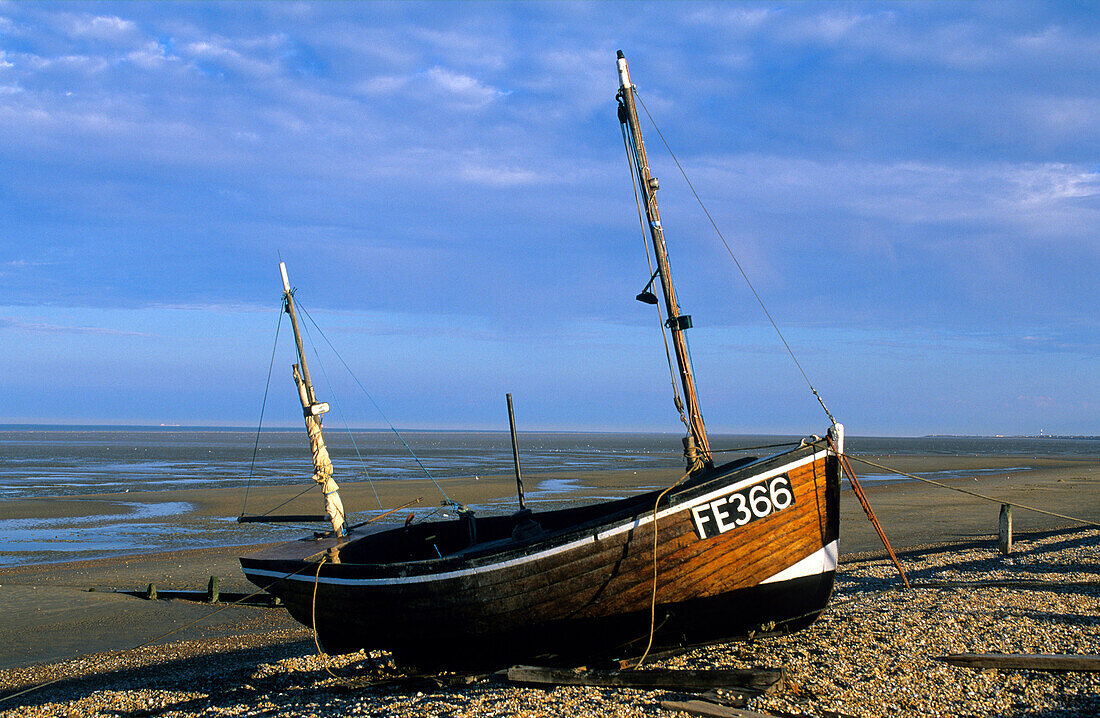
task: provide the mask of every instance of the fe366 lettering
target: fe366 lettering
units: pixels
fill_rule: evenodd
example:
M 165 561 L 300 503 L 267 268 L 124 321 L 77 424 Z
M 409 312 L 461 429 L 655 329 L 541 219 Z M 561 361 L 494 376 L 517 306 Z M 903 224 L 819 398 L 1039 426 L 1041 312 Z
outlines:
M 795 504 L 788 474 L 777 476 L 692 508 L 691 512 L 696 531 L 700 539 L 710 538 L 787 508 Z

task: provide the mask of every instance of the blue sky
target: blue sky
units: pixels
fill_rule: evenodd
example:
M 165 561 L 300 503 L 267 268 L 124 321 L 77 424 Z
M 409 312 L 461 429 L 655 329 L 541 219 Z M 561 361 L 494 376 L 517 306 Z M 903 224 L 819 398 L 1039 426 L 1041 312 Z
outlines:
M 1087 5 L 1040 3 L 548 3 L 276 3 L 0 3 L 0 270 L 1 422 L 255 425 L 279 315 L 279 252 L 301 300 L 393 423 L 406 428 L 506 429 L 504 392 L 514 393 L 521 429 L 679 430 L 654 310 L 633 300 L 649 276 L 615 110 L 615 50 L 624 49 L 641 96 L 832 412 L 858 434 L 1100 432 L 1100 15 Z M 645 129 L 681 302 L 695 323 L 689 334 L 704 414 L 712 431 L 821 433 L 827 421 L 649 125 Z M 326 349 L 313 370 L 320 397 L 340 402 L 329 423 L 385 424 Z M 286 331 L 280 339 L 266 423 L 297 424 Z

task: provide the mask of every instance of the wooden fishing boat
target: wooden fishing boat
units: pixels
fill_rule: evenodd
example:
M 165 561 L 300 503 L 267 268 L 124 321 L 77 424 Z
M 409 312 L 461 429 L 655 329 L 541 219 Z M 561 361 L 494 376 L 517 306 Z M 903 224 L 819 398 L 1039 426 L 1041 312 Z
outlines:
M 676 302 L 656 200 L 657 182 L 650 174 L 626 62 L 619 52 L 619 116 L 642 197 L 658 268 L 638 300 L 657 303 L 649 287 L 659 278 L 683 394 L 675 399 L 687 431 L 683 441 L 687 471 L 671 488 L 614 501 L 537 513 L 524 508 L 513 516 L 477 516 L 461 507 L 455 519 L 384 528 L 374 524 L 347 529 L 320 428 L 325 405 L 316 402 L 305 365 L 290 287 L 283 269 L 285 307 L 294 326 L 302 372 L 294 371 L 315 459 L 315 480 L 322 485 L 332 531 L 240 559 L 247 579 L 280 598 L 295 619 L 314 628 L 324 650 L 337 654 L 364 648 L 390 650 L 398 662 L 427 667 L 493 666 L 549 655 L 581 660 L 729 640 L 764 633 L 793 632 L 811 623 L 827 605 L 837 562 L 839 519 L 839 459 L 843 449 L 843 426 L 833 423 L 826 438 L 811 437 L 783 453 L 716 465 L 700 412 L 684 333 L 692 324 Z

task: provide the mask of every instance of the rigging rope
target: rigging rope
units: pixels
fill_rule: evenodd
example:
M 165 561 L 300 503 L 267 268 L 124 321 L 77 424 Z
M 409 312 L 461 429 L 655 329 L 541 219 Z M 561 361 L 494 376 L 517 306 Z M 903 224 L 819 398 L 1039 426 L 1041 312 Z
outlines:
M 314 325 L 326 343 L 343 365 L 357 385 L 379 413 L 392 431 L 420 467 L 440 492 L 448 504 L 456 507 L 464 505 L 450 499 L 446 493 L 417 455 L 405 441 L 402 436 L 388 419 L 382 409 L 365 388 L 324 332 L 303 307 L 302 310 Z
M 732 259 L 749 288 L 801 374 L 833 425 L 837 423 L 818 392 L 810 380 L 787 341 L 736 257 L 727 241 L 699 196 L 678 159 L 649 112 L 639 93 L 635 89 L 635 95 L 664 145 L 687 183 L 692 193 Z
M 259 516 L 266 516 L 288 504 L 313 489 L 320 486 L 311 480 L 310 479 L 310 484 L 303 490 L 291 498 L 281 503 L 263 514 Z
M 789 446 L 796 446 L 801 444 L 801 441 L 792 441 L 783 443 L 745 447 L 724 449 L 712 449 L 710 453 L 716 453 L 739 452 L 770 448 L 777 448 Z
M 341 418 L 350 441 L 362 467 L 363 474 L 367 479 L 380 509 L 384 509 L 375 485 L 366 467 L 366 463 L 360 452 L 347 420 L 347 414 L 343 412 L 339 402 L 338 396 L 328 375 L 325 366 L 310 335 L 307 323 L 304 328 L 311 347 L 314 353 L 317 363 L 320 367 L 329 389 L 329 393 L 337 407 L 337 412 Z M 297 305 L 320 332 L 320 329 L 299 300 Z
M 1095 522 L 1080 518 L 1044 510 L 1034 507 L 1014 502 L 1006 501 L 961 488 L 953 486 L 937 481 L 921 477 L 845 453 L 840 455 L 856 461 L 909 478 L 945 488 L 998 504 L 1005 504 L 1027 510 L 1100 528 L 1100 523 Z
M 636 168 L 632 158 L 633 139 L 626 131 L 626 126 L 620 122 L 620 127 L 624 142 L 624 147 L 627 154 L 629 172 L 631 177 L 642 239 L 650 275 L 650 286 L 658 273 L 653 270 L 652 261 L 649 250 L 649 244 L 646 238 L 645 225 L 639 192 L 640 178 L 636 178 Z M 655 306 L 659 322 L 659 328 L 663 340 L 667 363 L 670 374 L 670 381 L 674 396 L 674 403 L 679 413 L 682 422 L 690 428 L 687 418 L 684 411 L 684 406 L 676 380 L 675 371 L 672 364 L 671 353 L 665 328 L 663 314 L 659 301 Z
M 253 453 L 250 465 L 250 469 L 242 506 L 241 517 L 245 514 L 250 487 L 254 472 L 264 413 L 266 408 L 266 403 L 270 387 L 274 360 L 281 328 L 282 310 L 280 310 L 275 338 L 271 356 L 269 363 L 269 368 L 257 430 Z

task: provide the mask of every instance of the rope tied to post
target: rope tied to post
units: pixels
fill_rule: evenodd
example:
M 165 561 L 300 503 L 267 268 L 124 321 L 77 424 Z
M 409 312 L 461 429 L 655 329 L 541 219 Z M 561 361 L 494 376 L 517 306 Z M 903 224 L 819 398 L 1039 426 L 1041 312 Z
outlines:
M 1027 505 L 995 498 L 959 487 L 951 486 L 942 482 L 922 477 L 855 456 L 844 454 L 845 459 L 850 458 L 855 461 L 908 478 L 944 488 L 998 504 L 1013 506 L 1026 510 L 1100 528 L 1100 523 L 1081 518 L 1054 512 Z

